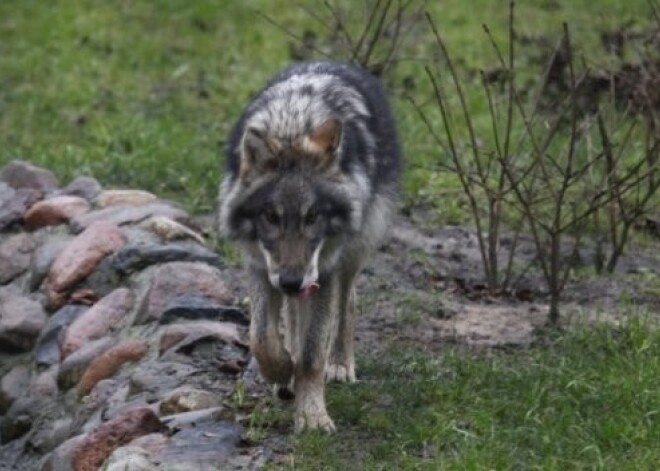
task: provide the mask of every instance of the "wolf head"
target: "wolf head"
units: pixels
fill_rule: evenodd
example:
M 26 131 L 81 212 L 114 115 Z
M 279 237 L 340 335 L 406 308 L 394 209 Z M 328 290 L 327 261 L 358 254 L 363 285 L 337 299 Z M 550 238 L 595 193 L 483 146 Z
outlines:
M 338 240 L 350 233 L 351 217 L 354 212 L 340 167 L 341 122 L 335 119 L 329 119 L 303 135 L 284 139 L 269 134 L 267 130 L 247 127 L 240 144 L 240 164 L 238 174 L 230 189 L 226 189 L 221 211 L 225 234 L 250 246 L 253 257 L 267 270 L 268 278 L 272 286 L 289 295 L 308 293 L 319 281 L 322 260 L 332 256 Z

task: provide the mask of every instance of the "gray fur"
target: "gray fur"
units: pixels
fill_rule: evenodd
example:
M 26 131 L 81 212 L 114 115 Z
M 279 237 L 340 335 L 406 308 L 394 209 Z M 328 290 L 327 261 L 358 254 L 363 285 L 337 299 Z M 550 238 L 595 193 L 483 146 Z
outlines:
M 355 280 L 370 254 L 383 242 L 394 207 L 398 184 L 400 153 L 393 119 L 384 93 L 378 80 L 355 66 L 332 62 L 315 62 L 295 65 L 276 76 L 249 104 L 230 135 L 226 174 L 219 190 L 219 229 L 223 235 L 236 241 L 243 250 L 247 268 L 251 274 L 252 320 L 250 335 L 252 350 L 266 379 L 294 390 L 296 399 L 295 431 L 310 429 L 335 430 L 325 407 L 324 380 L 354 381 Z M 286 330 L 283 338 L 281 333 L 282 324 Z

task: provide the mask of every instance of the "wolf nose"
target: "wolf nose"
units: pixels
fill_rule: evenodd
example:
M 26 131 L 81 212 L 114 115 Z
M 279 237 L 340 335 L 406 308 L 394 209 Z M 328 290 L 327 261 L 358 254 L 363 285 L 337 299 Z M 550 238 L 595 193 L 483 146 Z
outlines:
M 282 274 L 280 277 L 280 286 L 286 294 L 295 294 L 299 292 L 301 288 L 303 282 L 303 278 L 295 275 Z

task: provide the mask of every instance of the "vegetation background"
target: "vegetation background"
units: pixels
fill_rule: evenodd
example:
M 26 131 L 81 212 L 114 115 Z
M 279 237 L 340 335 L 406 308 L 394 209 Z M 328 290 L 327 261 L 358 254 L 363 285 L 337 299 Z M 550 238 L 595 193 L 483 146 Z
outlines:
M 249 98 L 276 72 L 301 53 L 291 36 L 315 35 L 322 50 L 331 31 L 313 16 L 328 18 L 323 1 L 215 0 L 103 1 L 91 0 L 8 0 L 0 2 L 0 166 L 16 157 L 49 167 L 65 182 L 79 175 L 93 175 L 107 186 L 142 188 L 178 201 L 198 215 L 212 212 L 222 168 L 225 138 Z M 329 402 L 343 432 L 331 437 L 312 434 L 296 440 L 290 453 L 271 466 L 300 469 L 655 469 L 660 460 L 660 337 L 643 309 L 623 303 L 619 308 L 630 320 L 614 328 L 585 326 L 542 336 L 529 349 L 472 351 L 458 345 L 436 352 L 395 344 L 385 357 L 361 357 L 361 383 L 331 388 Z M 465 224 L 470 219 L 456 174 L 439 171 L 448 158 L 438 147 L 410 101 L 411 96 L 438 126 L 440 121 L 424 66 L 440 64 L 438 47 L 424 18 L 416 23 L 385 80 L 391 94 L 406 155 L 402 206 L 431 205 L 434 223 Z M 522 0 L 516 3 L 516 33 L 527 38 L 561 38 L 562 22 L 568 23 L 577 54 L 592 68 L 613 67 L 619 59 L 602 47 L 602 33 L 627 27 L 642 28 L 653 21 L 650 4 L 644 0 Z M 488 102 L 480 89 L 477 71 L 498 64 L 481 24 L 488 24 L 497 42 L 506 46 L 509 3 L 489 0 L 444 0 L 425 3 L 456 62 L 467 91 L 469 108 L 479 134 L 489 128 Z M 260 441 L 287 423 L 281 409 L 264 402 L 251 417 L 252 437 Z M 521 50 L 517 69 L 522 79 L 539 80 L 543 72 L 538 49 Z M 352 19 L 363 21 L 362 2 L 343 2 Z

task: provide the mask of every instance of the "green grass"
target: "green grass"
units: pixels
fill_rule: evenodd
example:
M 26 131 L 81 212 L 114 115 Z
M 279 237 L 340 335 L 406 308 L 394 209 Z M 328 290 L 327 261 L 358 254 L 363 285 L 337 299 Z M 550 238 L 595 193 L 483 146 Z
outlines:
M 560 336 L 543 338 L 542 345 L 521 349 L 469 352 L 457 347 L 435 354 L 397 350 L 378 360 L 366 358 L 360 363 L 360 384 L 331 387 L 328 395 L 329 409 L 336 420 L 340 432 L 335 435 L 307 434 L 297 440 L 288 468 L 298 470 L 343 469 L 426 469 L 430 470 L 533 469 L 555 470 L 584 469 L 638 470 L 655 468 L 660 459 L 660 333 L 639 321 L 631 321 L 627 326 L 614 329 L 610 326 L 579 328 Z
M 257 8 L 299 35 L 306 29 L 324 30 L 311 18 L 289 1 L 160 0 L 155 2 L 76 0 L 57 0 L 46 2 L 9 0 L 0 4 L 0 164 L 18 157 L 49 166 L 65 182 L 78 175 L 92 174 L 106 186 L 141 187 L 180 201 L 196 213 L 212 211 L 221 171 L 224 139 L 248 98 L 276 71 L 290 62 L 287 36 L 254 13 Z M 429 91 L 422 69 L 436 49 L 426 26 L 422 21 L 404 52 L 407 59 L 389 80 L 406 153 L 406 195 L 411 198 L 431 198 L 457 188 L 455 180 L 429 172 L 434 162 L 443 158 L 408 102 L 401 97 L 400 82 L 405 75 L 415 79 L 418 99 L 427 102 Z M 647 0 L 590 2 L 585 0 L 571 2 L 525 0 L 518 3 L 518 30 L 525 34 L 558 34 L 563 20 L 569 21 L 582 50 L 592 60 L 608 59 L 601 54 L 589 54 L 590 49 L 596 50 L 599 31 L 633 19 L 642 22 L 649 19 Z M 507 2 L 476 0 L 468 6 L 461 0 L 429 3 L 451 51 L 466 68 L 486 68 L 496 62 L 480 27 L 488 22 L 500 42 L 506 37 Z M 485 100 L 476 92 L 471 101 L 478 122 L 485 109 Z M 446 221 L 460 220 L 460 206 L 446 208 Z M 303 1 L 319 14 L 318 2 Z M 479 127 L 486 130 L 490 125 L 485 117 Z

